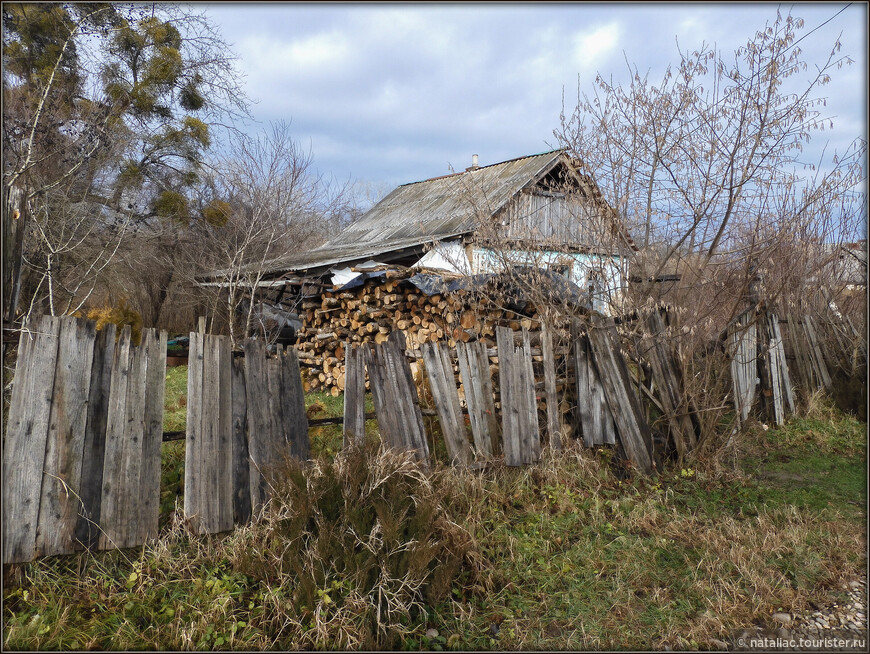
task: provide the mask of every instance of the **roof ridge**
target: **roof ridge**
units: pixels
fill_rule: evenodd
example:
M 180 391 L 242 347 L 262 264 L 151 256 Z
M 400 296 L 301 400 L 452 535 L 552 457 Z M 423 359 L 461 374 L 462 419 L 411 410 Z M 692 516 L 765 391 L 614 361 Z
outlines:
M 411 182 L 400 184 L 399 187 L 407 186 L 444 179 L 466 174 L 468 172 L 473 172 L 487 168 L 498 166 L 506 164 L 524 159 L 542 156 L 552 154 L 559 152 L 564 152 L 568 149 L 563 147 L 534 154 L 520 156 L 499 162 L 479 167 L 473 171 L 466 170 L 433 177 Z

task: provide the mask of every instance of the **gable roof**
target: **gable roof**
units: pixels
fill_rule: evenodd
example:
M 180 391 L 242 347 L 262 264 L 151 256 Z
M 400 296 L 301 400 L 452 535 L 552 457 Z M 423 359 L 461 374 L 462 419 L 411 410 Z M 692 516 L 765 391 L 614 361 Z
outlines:
M 536 155 L 527 156 L 462 172 L 399 186 L 368 211 L 360 220 L 354 223 L 322 248 L 353 244 L 386 243 L 411 239 L 429 240 L 454 236 L 474 231 L 480 202 L 486 203 L 481 212 L 493 215 L 506 205 L 509 200 L 524 187 L 535 184 L 565 157 L 564 150 L 556 150 Z
M 392 253 L 422 254 L 425 247 L 434 241 L 450 239 L 474 232 L 482 215 L 490 218 L 500 211 L 522 190 L 534 186 L 560 165 L 573 172 L 573 166 L 564 149 L 558 149 L 429 179 L 400 185 L 375 205 L 361 218 L 328 242 L 308 252 L 273 260 L 265 264 L 270 276 L 297 271 L 311 271 L 364 260 L 376 257 L 387 262 L 381 255 Z M 590 179 L 575 173 L 578 184 L 600 204 L 607 206 Z M 610 218 L 615 220 L 615 213 L 607 207 Z

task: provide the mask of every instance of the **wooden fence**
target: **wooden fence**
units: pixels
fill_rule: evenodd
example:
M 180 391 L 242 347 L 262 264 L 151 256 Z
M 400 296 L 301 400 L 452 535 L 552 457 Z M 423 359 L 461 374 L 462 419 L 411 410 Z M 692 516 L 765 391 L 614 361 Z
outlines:
M 279 347 L 276 358 L 268 358 L 262 341 L 248 340 L 243 343 L 244 357 L 234 357 L 228 337 L 192 333 L 190 337 L 185 464 L 184 512 L 196 533 L 220 533 L 247 522 L 260 511 L 269 495 L 268 484 L 271 471 L 286 454 L 305 460 L 309 454 L 308 427 L 299 367 L 295 353 L 291 349 L 284 352 Z
M 97 333 L 94 322 L 71 317 L 42 317 L 22 329 L 3 451 L 3 564 L 80 550 L 136 546 L 157 535 L 160 485 L 160 453 L 167 335 L 144 329 L 141 346 L 132 345 L 129 326 L 116 339 L 114 325 Z M 497 329 L 496 349 L 481 343 L 424 343 L 420 352 L 434 409 L 424 413 L 437 415 L 450 462 L 470 466 L 500 455 L 510 467 L 538 462 L 543 442 L 558 451 L 569 428 L 561 401 L 567 392 L 585 446 L 610 445 L 639 471 L 649 473 L 655 466 L 651 429 L 645 417 L 641 393 L 661 411 L 670 441 L 681 456 L 691 452 L 700 438 L 699 424 L 684 386 L 680 361 L 667 334 L 667 312 L 656 311 L 645 317 L 630 360 L 614 320 L 597 316 L 571 324 L 570 345 L 555 350 L 551 333 Z M 283 456 L 309 458 L 308 429 L 299 364 L 293 349 L 268 356 L 261 341 L 248 341 L 234 354 L 226 337 L 191 333 L 188 384 L 184 511 L 197 533 L 221 533 L 256 516 L 269 497 L 269 477 Z M 746 421 L 760 397 L 766 414 L 780 424 L 795 407 L 793 375 L 804 389 L 830 388 L 831 378 L 813 320 L 753 311 L 740 315 L 726 333 L 738 426 Z M 430 445 L 402 331 L 395 331 L 382 344 L 346 345 L 345 444 L 363 440 L 365 384 L 368 375 L 381 436 L 387 446 L 413 450 L 424 465 L 431 465 Z M 649 386 L 640 383 L 631 368 L 644 367 Z
M 681 363 L 667 332 L 667 311 L 655 311 L 644 317 L 642 335 L 633 341 L 633 360 L 628 357 L 614 321 L 598 316 L 572 323 L 570 345 L 559 352 L 561 376 L 557 379 L 552 337 L 545 331 L 534 333 L 497 328 L 497 348 L 488 350 L 482 342 L 457 343 L 454 349 L 443 343 L 425 343 L 417 356 L 405 351 L 401 332 L 394 332 L 384 344 L 346 345 L 345 442 L 359 441 L 364 431 L 363 404 L 367 371 L 381 433 L 388 446 L 414 450 L 421 461 L 429 464 L 431 440 L 424 429 L 417 386 L 412 381 L 410 360 L 421 358 L 450 463 L 461 465 L 479 463 L 502 453 L 505 465 L 518 466 L 536 462 L 540 459 L 542 435 L 551 448 L 561 449 L 563 434 L 569 431 L 556 389 L 569 387 L 575 410 L 574 419 L 585 446 L 614 445 L 619 456 L 646 474 L 654 468 L 653 434 L 646 418 L 641 394 L 658 409 L 664 420 L 667 440 L 681 457 L 691 453 L 701 439 L 700 423 L 692 399 L 685 388 Z M 810 327 L 799 334 L 792 330 L 783 335 L 781 321 L 773 311 L 751 309 L 737 318 L 726 333 L 737 428 L 744 424 L 760 401 L 762 416 L 781 424 L 796 405 L 794 385 L 787 361 L 786 344 L 798 354 L 809 380 L 824 380 L 824 360 L 807 316 L 799 323 Z M 631 368 L 643 365 L 649 385 L 641 384 Z
M 135 546 L 157 535 L 160 483 L 160 459 L 165 371 L 166 334 L 143 329 L 141 346 L 132 346 L 129 326 L 124 328 L 116 344 L 114 325 L 97 333 L 94 322 L 76 318 L 43 316 L 27 325 L 21 334 L 3 454 L 3 563 L 27 561 L 39 556 L 69 553 L 86 547 L 103 549 Z
M 3 451 L 3 563 L 19 563 L 39 557 L 92 549 L 126 548 L 140 545 L 158 534 L 162 431 L 167 333 L 144 329 L 140 346 L 132 345 L 130 327 L 125 327 L 116 343 L 114 325 L 97 332 L 95 323 L 79 318 L 42 316 L 22 329 Z M 252 340 L 244 343 L 244 358 L 234 357 L 226 337 L 191 334 L 188 388 L 188 418 L 185 469 L 185 513 L 197 533 L 218 533 L 250 519 L 268 499 L 268 471 L 286 455 L 308 458 L 308 428 L 298 362 L 291 351 L 267 359 L 264 344 Z
M 454 349 L 443 343 L 425 343 L 420 350 L 429 387 L 450 462 L 461 465 L 484 461 L 501 451 L 506 465 L 517 466 L 538 462 L 541 455 L 541 433 L 554 450 L 562 447 L 562 431 L 556 373 L 556 359 L 551 335 L 545 330 L 533 334 L 501 327 L 496 329 L 497 349 L 489 352 L 483 343 L 457 343 Z M 651 434 L 624 358 L 620 355 L 613 322 L 594 318 L 588 326 L 577 325 L 572 349 L 577 405 L 585 441 L 590 445 L 607 443 L 616 444 L 624 457 L 646 474 L 653 469 Z M 384 343 L 356 346 L 349 343 L 346 348 L 348 382 L 345 389 L 345 443 L 360 440 L 366 371 L 370 382 L 380 432 L 387 446 L 415 451 L 419 460 L 430 465 L 430 452 L 417 393 L 401 332 L 393 332 Z M 490 357 L 497 359 L 498 385 L 493 384 Z M 544 401 L 544 422 L 542 431 L 538 408 L 538 398 Z M 536 380 L 533 358 L 538 359 L 540 383 Z M 467 426 L 462 406 L 463 398 L 468 415 Z M 459 382 L 454 374 L 454 361 L 459 369 Z

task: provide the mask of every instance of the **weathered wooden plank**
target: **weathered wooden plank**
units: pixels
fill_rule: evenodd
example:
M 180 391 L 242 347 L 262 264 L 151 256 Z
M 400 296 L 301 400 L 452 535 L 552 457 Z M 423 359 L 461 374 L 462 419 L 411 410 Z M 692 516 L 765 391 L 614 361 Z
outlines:
M 523 463 L 527 464 L 537 462 L 540 458 L 541 449 L 540 444 L 540 429 L 538 419 L 535 383 L 531 353 L 531 347 L 529 333 L 526 328 L 522 328 L 522 347 L 517 351 L 521 364 L 520 369 L 519 386 L 524 404 L 523 409 L 520 413 L 522 425 L 521 430 L 522 448 L 521 452 Z
M 99 543 L 99 530 L 106 432 L 107 427 L 113 356 L 114 354 L 116 326 L 110 323 L 96 333 L 91 368 L 88 402 L 88 411 L 83 448 L 81 483 L 81 505 L 75 535 L 77 542 L 86 549 L 97 548 Z
M 244 359 L 240 357 L 233 357 L 231 370 L 232 440 L 232 458 L 233 516 L 234 525 L 245 524 L 250 521 L 252 514 L 250 479 L 250 461 L 247 436 L 247 405 L 245 371 Z
M 264 344 L 260 341 L 250 339 L 243 342 L 245 373 L 245 391 L 247 414 L 248 418 L 246 435 L 249 461 L 249 480 L 252 516 L 258 517 L 269 495 L 267 481 L 264 474 L 274 461 L 276 456 L 276 443 L 271 430 L 268 390 L 268 378 L 266 353 Z
M 771 396 L 772 417 L 776 425 L 781 425 L 785 422 L 784 401 L 784 384 L 781 374 L 781 369 L 779 359 L 779 350 L 782 346 L 777 340 L 771 324 L 771 314 L 765 311 L 764 318 L 764 334 L 767 348 L 765 354 L 767 360 L 765 369 Z
M 344 447 L 348 447 L 352 444 L 361 445 L 365 442 L 365 366 L 363 349 L 347 342 L 345 346 L 346 365 L 345 370 L 344 411 Z
M 233 450 L 232 353 L 230 339 L 225 336 L 213 335 L 208 338 L 212 341 L 213 355 L 216 371 L 212 378 L 217 380 L 218 387 L 216 397 L 218 405 L 215 413 L 216 421 L 214 471 L 214 483 L 216 499 L 214 533 L 226 532 L 233 529 L 233 491 L 234 487 L 232 454 Z
M 542 325 L 541 344 L 543 363 L 544 387 L 547 416 L 547 433 L 550 447 L 555 450 L 562 450 L 561 428 L 559 416 L 559 404 L 556 389 L 555 360 L 553 349 L 552 335 L 546 325 Z
M 647 336 L 641 341 L 645 347 L 644 358 L 649 362 L 654 384 L 657 389 L 660 405 L 664 409 L 669 426 L 670 435 L 674 442 L 679 457 L 684 458 L 696 447 L 697 437 L 690 413 L 690 407 L 683 383 L 682 370 L 672 349 L 668 346 L 665 324 L 659 311 L 653 311 L 646 319 Z
M 233 524 L 233 509 L 232 440 L 231 355 L 229 341 L 223 336 L 208 335 L 203 337 L 203 347 L 201 411 L 201 431 L 199 441 L 199 451 L 195 454 L 200 457 L 198 487 L 194 489 L 186 487 L 185 493 L 193 491 L 194 505 L 184 507 L 197 533 L 218 533 L 230 530 Z
M 747 420 L 755 397 L 757 380 L 756 326 L 753 312 L 745 313 L 736 320 L 730 331 L 729 340 L 731 355 L 731 364 L 733 395 L 738 424 L 743 424 Z
M 87 402 L 95 336 L 95 323 L 74 317 L 59 318 L 58 352 L 54 380 L 54 387 L 43 471 L 43 479 L 35 548 L 41 557 L 74 552 L 75 529 L 81 504 L 80 495 L 84 435 L 87 419 Z
M 493 392 L 486 347 L 483 342 L 478 341 L 466 343 L 457 342 L 457 354 L 461 377 L 464 388 L 477 456 L 489 457 L 495 454 L 498 440 L 498 423 L 493 398 Z
M 158 537 L 160 505 L 161 460 L 166 367 L 167 332 L 163 331 L 157 334 L 154 329 L 145 329 L 143 333 L 142 346 L 146 364 L 145 375 L 144 427 L 141 458 L 140 487 L 141 500 L 139 540 L 143 542 Z
M 577 411 L 585 447 L 607 444 L 616 445 L 615 425 L 604 395 L 604 391 L 597 371 L 591 359 L 591 347 L 586 333 L 581 333 L 579 323 L 575 322 L 572 326 L 573 353 L 575 365 L 575 382 L 577 390 Z
M 383 368 L 374 345 L 364 344 L 361 347 L 370 383 L 374 407 L 380 435 L 386 447 L 401 447 L 402 443 L 397 444 L 392 441 L 394 429 L 391 424 L 393 416 L 388 408 Z
M 123 328 L 114 350 L 109 398 L 109 409 L 105 442 L 100 526 L 101 532 L 99 545 L 100 549 L 123 548 L 126 540 L 126 518 L 124 501 L 129 493 L 124 474 L 129 449 L 126 445 L 126 409 L 131 368 L 131 334 L 129 324 Z
M 145 411 L 146 369 L 147 365 L 146 351 L 143 346 L 136 347 L 131 344 L 130 351 L 130 362 L 127 386 L 126 404 L 123 410 L 125 419 L 121 448 L 123 464 L 120 484 L 116 486 L 119 509 L 114 526 L 116 547 L 123 548 L 137 546 L 143 542 L 140 537 L 139 524 L 143 511 L 142 462 L 145 425 L 143 418 Z
M 29 322 L 22 332 L 3 454 L 3 541 L 4 563 L 31 561 L 36 554 L 35 548 L 43 475 L 43 466 L 46 449 L 58 347 L 60 322 L 47 315 Z
M 813 365 L 814 371 L 821 384 L 826 390 L 830 390 L 832 386 L 831 378 L 822 352 L 813 320 L 809 315 L 804 315 L 802 320 Z
M 400 409 L 399 414 L 403 416 L 402 426 L 407 437 L 408 446 L 417 453 L 417 458 L 424 466 L 428 466 L 430 455 L 416 388 L 408 361 L 405 356 L 406 342 L 404 333 L 400 331 L 394 331 L 389 336 L 387 341 L 383 344 L 383 350 L 390 362 L 390 368 L 396 385 L 398 405 Z
M 467 439 L 464 418 L 460 405 L 450 357 L 445 345 L 440 343 L 427 343 L 422 346 L 423 359 L 433 398 L 437 410 L 449 457 L 452 465 L 468 465 L 471 460 L 471 451 Z
M 631 387 L 630 376 L 624 359 L 620 354 L 620 349 L 613 322 L 607 323 L 598 316 L 591 316 L 591 327 L 588 332 L 594 364 L 599 374 L 610 411 L 616 424 L 619 440 L 627 458 L 642 472 L 648 474 L 652 469 L 651 434 L 636 397 Z
M 518 466 L 522 465 L 520 422 L 521 400 L 520 396 L 521 390 L 517 387 L 520 363 L 518 363 L 513 343 L 513 333 L 508 327 L 496 327 L 497 348 L 499 361 L 499 381 L 502 424 L 502 442 L 504 454 L 505 464 L 509 466 Z
M 366 362 L 375 405 L 375 410 L 381 435 L 388 447 L 411 450 L 415 452 L 418 460 L 428 466 L 429 451 L 416 391 L 410 369 L 404 354 L 404 335 L 397 331 L 391 333 L 386 342 L 374 346 L 374 350 L 366 350 Z
M 288 348 L 280 360 L 282 364 L 283 408 L 285 433 L 290 446 L 290 452 L 292 456 L 303 461 L 308 459 L 310 454 L 310 448 L 308 432 L 308 420 L 305 408 L 304 390 L 302 386 L 301 373 L 296 353 L 292 348 Z
M 184 511 L 186 517 L 193 518 L 200 509 L 202 501 L 199 495 L 203 484 L 202 473 L 203 449 L 204 451 L 202 418 L 203 410 L 204 340 L 204 336 L 197 332 L 191 332 L 189 339 L 186 439 L 185 452 L 185 478 Z

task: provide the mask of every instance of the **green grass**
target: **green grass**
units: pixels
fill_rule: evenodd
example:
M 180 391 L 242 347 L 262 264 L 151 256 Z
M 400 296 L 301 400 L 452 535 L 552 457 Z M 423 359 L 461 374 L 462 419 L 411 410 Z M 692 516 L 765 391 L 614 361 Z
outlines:
M 163 431 L 184 431 L 186 426 L 187 404 L 187 382 L 188 366 L 167 367 L 164 400 L 164 414 Z
M 725 640 L 754 623 L 769 624 L 775 610 L 799 611 L 829 602 L 846 580 L 862 577 L 866 562 L 866 425 L 824 405 L 776 430 L 754 426 L 741 440 L 737 469 L 701 461 L 668 468 L 652 478 L 618 476 L 609 463 L 609 451 L 572 450 L 522 469 L 496 468 L 483 471 L 442 470 L 433 480 L 449 501 L 447 518 L 469 534 L 472 547 L 464 570 L 451 583 L 446 599 L 423 603 L 401 620 L 402 649 L 622 649 L 709 648 L 713 638 Z M 351 579 L 335 566 L 334 554 L 318 563 L 317 546 L 298 558 L 310 570 L 324 569 L 324 587 L 316 590 L 323 613 L 294 613 L 293 583 L 272 578 L 279 571 L 262 553 L 286 549 L 281 536 L 247 528 L 222 537 L 192 538 L 170 514 L 181 487 L 183 442 L 164 444 L 161 539 L 140 549 L 47 559 L 15 568 L 11 575 L 19 582 L 4 589 L 5 649 L 221 649 L 291 648 L 300 642 L 328 650 L 348 641 L 358 613 L 342 612 L 353 597 Z M 341 427 L 312 429 L 312 449 L 327 457 L 341 445 Z M 314 393 L 306 401 L 310 416 L 341 415 L 341 399 Z M 376 421 L 370 421 L 369 439 L 376 439 Z M 433 627 L 439 636 L 425 635 Z

